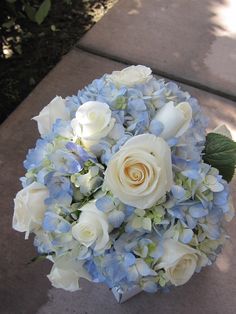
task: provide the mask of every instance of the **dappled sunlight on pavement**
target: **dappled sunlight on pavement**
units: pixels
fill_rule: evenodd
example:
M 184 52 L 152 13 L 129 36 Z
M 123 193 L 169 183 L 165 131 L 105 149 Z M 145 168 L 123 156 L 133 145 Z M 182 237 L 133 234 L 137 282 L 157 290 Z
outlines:
M 211 3 L 209 6 L 209 12 L 212 13 L 211 17 L 211 21 L 214 26 L 212 32 L 216 38 L 211 42 L 211 45 L 204 62 L 210 72 L 218 78 L 226 81 L 230 84 L 235 84 L 235 75 L 236 53 L 236 2 L 233 0 L 225 0 L 220 2 L 216 1 Z
M 212 9 L 211 9 L 214 14 L 213 18 L 212 16 L 212 21 L 217 25 L 219 25 L 219 27 L 215 29 L 215 35 L 218 36 L 227 36 L 232 38 L 236 38 L 236 4 L 235 0 L 224 0 L 226 1 L 222 1 L 222 3 L 214 2 L 212 4 Z

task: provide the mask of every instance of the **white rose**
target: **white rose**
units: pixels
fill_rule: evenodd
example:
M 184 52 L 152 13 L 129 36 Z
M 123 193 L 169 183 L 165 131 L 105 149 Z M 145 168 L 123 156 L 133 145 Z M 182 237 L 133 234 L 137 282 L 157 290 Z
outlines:
M 76 118 L 72 120 L 71 125 L 73 129 L 75 136 L 81 138 L 84 146 L 89 149 L 91 146 L 95 145 L 111 131 L 115 123 L 115 118 L 112 118 L 110 109 L 108 105 L 104 103 L 97 101 L 90 101 L 85 103 L 79 107 L 76 113 Z
M 72 228 L 72 234 L 74 238 L 87 247 L 94 245 L 94 250 L 99 251 L 105 249 L 109 241 L 109 235 L 108 231 L 109 227 L 107 219 L 105 214 L 97 209 L 94 201 L 88 203 L 81 208 L 80 209 L 81 213 L 78 221 Z
M 127 141 L 115 155 L 112 158 L 109 162 L 105 174 L 104 183 L 104 187 L 109 190 L 124 203 L 141 209 L 149 208 L 153 205 L 170 190 L 173 180 L 171 156 L 171 152 L 169 147 L 163 139 L 150 134 L 143 134 L 134 137 Z
M 164 250 L 163 256 L 160 259 L 160 263 L 156 264 L 155 271 L 162 268 L 165 270 L 167 279 L 174 285 L 177 286 L 185 284 L 192 276 L 197 269 L 198 269 L 200 256 L 201 256 L 200 252 L 194 249 L 189 246 L 176 241 L 172 239 L 166 239 L 163 244 Z
M 38 129 L 41 136 L 44 136 L 48 134 L 51 130 L 53 125 L 57 119 L 68 120 L 70 119 L 69 113 L 65 105 L 66 104 L 66 100 L 61 97 L 56 96 L 51 102 L 40 111 L 39 115 L 33 118 L 33 120 L 37 121 Z
M 192 109 L 188 102 L 181 102 L 176 107 L 172 101 L 167 103 L 161 108 L 161 109 L 157 111 L 156 115 L 153 120 L 155 120 L 159 121 L 163 124 L 164 128 L 160 136 L 166 140 L 171 138 L 174 137 L 179 137 L 185 133 L 189 127 L 192 117 Z
M 137 84 L 144 83 L 151 79 L 152 77 L 151 72 L 152 74 L 152 70 L 145 66 L 141 65 L 133 66 L 135 65 L 128 67 L 120 71 L 113 71 L 111 75 L 108 76 L 108 80 L 109 79 L 118 87 L 124 86 L 131 87 Z
M 60 288 L 71 292 L 79 290 L 79 280 L 80 278 L 84 278 L 88 280 L 92 280 L 91 279 L 88 273 L 84 268 L 82 262 L 78 261 L 67 260 L 67 258 L 63 257 L 58 259 L 53 266 L 51 271 L 49 275 L 47 276 L 50 281 L 55 288 Z
M 45 186 L 37 182 L 33 182 L 28 186 L 17 193 L 16 197 L 14 200 L 15 207 L 14 208 L 13 223 L 13 228 L 18 231 L 22 232 L 26 232 L 26 238 L 28 238 L 29 233 L 34 230 L 37 230 L 41 225 L 43 220 L 46 207 L 43 201 L 49 196 L 48 190 Z

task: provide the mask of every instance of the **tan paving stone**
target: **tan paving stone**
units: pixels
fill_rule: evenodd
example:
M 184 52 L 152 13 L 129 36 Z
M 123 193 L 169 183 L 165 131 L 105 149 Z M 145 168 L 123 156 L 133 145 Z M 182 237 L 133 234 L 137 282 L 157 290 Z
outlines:
M 218 0 L 130 0 L 120 0 L 80 41 L 79 46 L 89 50 L 95 51 L 99 54 L 111 56 L 118 60 L 128 61 L 128 63 L 149 65 L 160 75 L 167 76 L 194 84 L 220 92 L 236 96 L 236 81 L 235 77 L 236 69 L 236 29 L 235 25 L 236 13 L 234 0 L 223 1 Z

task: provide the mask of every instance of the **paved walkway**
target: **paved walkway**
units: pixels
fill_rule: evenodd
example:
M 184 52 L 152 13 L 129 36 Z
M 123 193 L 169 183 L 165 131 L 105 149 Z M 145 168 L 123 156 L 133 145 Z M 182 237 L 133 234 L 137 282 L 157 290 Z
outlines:
M 82 285 L 83 291 L 74 293 L 67 293 L 62 290 L 52 288 L 46 277 L 51 265 L 47 262 L 38 262 L 30 265 L 26 264 L 35 254 L 31 239 L 25 242 L 22 234 L 16 232 L 11 229 L 11 222 L 13 210 L 13 198 L 20 186 L 18 179 L 24 173 L 22 162 L 29 147 L 33 147 L 38 136 L 35 123 L 29 119 L 37 114 L 55 95 L 67 96 L 74 93 L 95 78 L 106 72 L 121 69 L 126 66 L 122 61 L 152 65 L 157 74 L 158 64 L 151 64 L 151 60 L 162 65 L 157 53 L 157 41 L 153 41 L 154 37 L 142 36 L 146 42 L 148 50 L 137 58 L 137 54 L 144 45 L 141 38 L 137 44 L 129 44 L 132 40 L 132 27 L 140 34 L 142 27 L 131 23 L 138 9 L 140 15 L 139 24 L 153 26 L 156 14 L 174 14 L 173 18 L 177 18 L 178 11 L 172 10 L 174 3 L 170 0 L 164 2 L 170 4 L 165 6 L 166 10 L 162 10 L 164 1 L 145 0 L 121 1 L 112 9 L 108 15 L 89 32 L 79 45 L 81 49 L 74 49 L 67 55 L 61 61 L 34 90 L 9 118 L 0 126 L 0 188 L 1 192 L 0 205 L 1 216 L 0 223 L 1 234 L 0 239 L 0 314 L 58 314 L 62 313 L 95 314 L 128 313 L 126 314 L 157 313 L 177 314 L 200 313 L 209 314 L 222 313 L 226 314 L 235 313 L 236 303 L 235 297 L 236 293 L 236 221 L 232 222 L 227 228 L 228 232 L 231 237 L 224 250 L 214 266 L 197 275 L 186 285 L 173 290 L 170 294 L 161 294 L 151 295 L 143 293 L 122 305 L 118 305 L 109 291 L 105 286 L 92 284 L 84 281 Z M 230 89 L 228 84 L 218 86 L 217 80 L 209 79 L 211 94 L 206 83 L 203 69 L 201 78 L 194 76 L 194 72 L 187 77 L 180 67 L 168 55 L 166 50 L 166 59 L 170 63 L 164 72 L 166 77 L 177 77 L 179 82 L 185 82 L 191 79 L 188 85 L 181 84 L 183 88 L 199 99 L 206 113 L 211 119 L 211 128 L 221 122 L 227 123 L 236 132 L 236 114 L 235 103 L 228 98 L 234 99 L 235 88 Z M 111 23 L 120 23 L 120 33 L 126 33 L 127 37 L 122 35 L 126 42 L 129 55 L 127 59 L 119 51 L 114 49 L 119 33 Z M 199 14 L 199 22 L 195 10 L 192 17 L 186 17 L 191 26 L 195 15 L 194 29 L 201 23 L 201 10 Z M 167 30 L 164 17 L 158 29 L 163 35 Z M 211 1 L 196 1 L 190 0 L 188 4 L 206 3 Z M 156 51 L 156 57 L 149 58 L 148 51 Z M 105 45 L 108 34 L 112 33 L 109 46 Z M 234 200 L 236 205 L 236 184 L 232 186 L 234 193 Z M 108 59 L 93 53 L 95 49 L 101 55 L 109 55 Z M 184 61 L 188 64 L 188 55 L 183 55 Z M 191 49 L 192 45 L 188 42 L 186 50 Z M 183 5 L 186 1 L 179 0 L 178 3 Z M 95 47 L 100 41 L 101 45 L 99 49 Z M 181 26 L 176 19 L 176 28 Z M 167 32 L 172 35 L 172 28 Z M 223 94 L 225 98 L 216 95 Z M 127 19 L 127 13 L 131 20 Z M 108 51 L 113 48 L 113 52 Z M 232 68 L 236 65 L 232 63 Z
M 161 75 L 219 94 L 236 99 L 236 82 L 235 78 L 236 64 L 236 5 L 234 0 L 127 0 L 120 0 L 118 4 L 98 23 L 82 39 L 79 44 L 80 47 L 104 56 L 134 64 L 135 63 L 148 65 Z

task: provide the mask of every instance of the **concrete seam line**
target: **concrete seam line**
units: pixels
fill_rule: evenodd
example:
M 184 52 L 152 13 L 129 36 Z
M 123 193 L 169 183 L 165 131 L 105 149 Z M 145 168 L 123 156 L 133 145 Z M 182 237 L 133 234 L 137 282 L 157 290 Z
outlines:
M 191 87 L 196 88 L 209 93 L 225 98 L 229 100 L 236 101 L 236 96 L 207 86 L 197 82 L 173 75 L 157 69 L 156 68 L 152 68 L 154 74 L 162 77 L 167 79 L 176 81 L 177 83 L 181 83 L 187 85 Z M 127 59 L 122 58 L 111 55 L 92 48 L 89 48 L 85 47 L 79 43 L 74 47 L 74 49 L 78 49 L 91 54 L 108 59 L 114 61 L 128 65 L 134 64 L 138 64 L 131 61 Z

